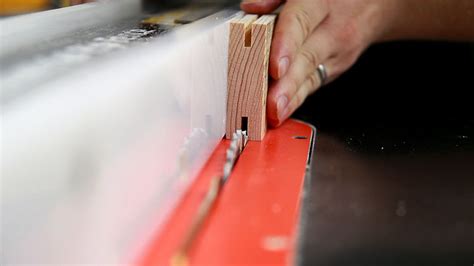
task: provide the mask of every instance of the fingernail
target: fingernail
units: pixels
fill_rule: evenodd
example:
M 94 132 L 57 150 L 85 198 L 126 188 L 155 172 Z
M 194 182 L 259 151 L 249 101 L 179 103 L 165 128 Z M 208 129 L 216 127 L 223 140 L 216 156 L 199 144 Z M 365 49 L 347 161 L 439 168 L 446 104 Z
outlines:
M 287 119 L 288 119 L 291 114 L 291 112 L 290 108 L 286 108 L 283 112 L 282 116 L 281 117 L 280 119 L 279 117 L 279 123 L 281 124 Z
M 278 69 L 278 78 L 281 78 L 287 72 L 289 64 L 289 60 L 288 57 L 284 57 L 279 60 Z
M 288 102 L 288 100 L 286 96 L 281 96 L 278 98 L 277 105 L 278 120 L 281 122 L 284 118 L 285 113 Z

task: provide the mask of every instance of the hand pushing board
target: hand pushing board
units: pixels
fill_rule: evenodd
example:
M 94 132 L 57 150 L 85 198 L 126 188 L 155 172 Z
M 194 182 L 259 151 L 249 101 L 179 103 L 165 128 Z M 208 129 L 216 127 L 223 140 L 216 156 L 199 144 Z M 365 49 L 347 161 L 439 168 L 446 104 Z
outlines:
M 226 138 L 231 138 L 233 133 L 239 129 L 246 130 L 250 140 L 262 140 L 266 132 L 266 101 L 268 85 L 268 66 L 270 47 L 275 19 L 275 15 L 266 15 L 259 17 L 256 15 L 246 15 L 243 17 L 230 21 L 228 68 L 228 88 L 227 105 Z

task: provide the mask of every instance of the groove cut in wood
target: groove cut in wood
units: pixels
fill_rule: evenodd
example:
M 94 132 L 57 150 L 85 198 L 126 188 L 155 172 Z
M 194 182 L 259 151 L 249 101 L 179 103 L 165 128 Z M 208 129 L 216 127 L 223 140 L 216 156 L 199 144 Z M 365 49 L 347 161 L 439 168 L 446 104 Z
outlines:
M 234 19 L 230 21 L 229 42 L 228 69 L 228 85 L 227 108 L 226 131 L 226 138 L 229 139 L 236 130 L 246 128 L 250 140 L 262 140 L 266 132 L 266 101 L 268 86 L 268 65 L 270 48 L 276 15 L 266 15 L 259 17 L 256 15 L 245 15 L 244 17 Z

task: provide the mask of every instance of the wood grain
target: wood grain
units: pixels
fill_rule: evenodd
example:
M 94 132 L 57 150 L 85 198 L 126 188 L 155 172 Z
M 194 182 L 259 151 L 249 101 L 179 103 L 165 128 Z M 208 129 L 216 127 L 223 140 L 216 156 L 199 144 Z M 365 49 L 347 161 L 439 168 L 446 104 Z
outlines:
M 243 118 L 247 118 L 248 123 L 247 128 L 247 132 L 250 140 L 262 140 L 266 132 L 266 101 L 268 86 L 268 66 L 270 47 L 275 19 L 275 15 L 263 15 L 259 19 L 257 15 L 247 15 L 241 18 L 230 21 L 229 44 L 228 69 L 228 85 L 227 108 L 226 133 L 226 138 L 230 138 L 237 129 L 245 129 L 246 125 L 242 125 Z

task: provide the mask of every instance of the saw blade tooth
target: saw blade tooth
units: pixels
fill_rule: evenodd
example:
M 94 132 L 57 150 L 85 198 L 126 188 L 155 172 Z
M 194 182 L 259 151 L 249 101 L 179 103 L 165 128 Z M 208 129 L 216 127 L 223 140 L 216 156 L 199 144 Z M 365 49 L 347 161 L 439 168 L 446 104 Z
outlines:
M 229 149 L 236 151 L 237 149 L 237 142 L 236 141 L 232 141 L 230 145 Z
M 224 165 L 223 172 L 223 178 L 224 182 L 226 181 L 229 176 L 233 166 L 232 163 L 227 163 Z
M 247 131 L 243 131 L 242 134 L 243 144 L 244 148 L 247 144 L 248 140 L 248 136 Z
M 233 141 L 238 139 L 238 134 L 237 133 L 233 133 L 232 140 Z
M 235 155 L 235 153 L 231 150 L 227 150 L 226 155 L 226 160 L 231 161 Z

